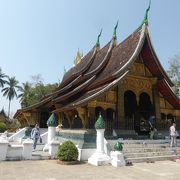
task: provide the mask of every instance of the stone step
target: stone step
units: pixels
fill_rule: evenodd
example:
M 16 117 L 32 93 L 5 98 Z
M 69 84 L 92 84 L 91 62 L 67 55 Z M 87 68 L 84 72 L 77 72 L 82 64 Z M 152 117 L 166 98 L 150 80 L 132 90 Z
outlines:
M 164 151 L 160 152 L 161 151 L 157 152 L 150 152 L 146 153 L 148 152 L 142 153 L 124 153 L 124 157 L 126 158 L 130 158 L 145 157 L 150 157 L 161 156 L 174 155 L 174 151 L 168 151 L 162 152 Z
M 159 156 L 147 157 L 143 157 L 131 158 L 127 158 L 125 159 L 127 163 L 128 162 L 136 163 L 145 162 L 151 162 L 160 161 L 173 160 L 174 161 L 175 160 L 177 156 L 175 155 L 169 155 L 165 156 Z
M 123 144 L 123 148 L 160 148 L 158 147 L 163 148 L 170 147 L 170 144 Z M 180 144 L 177 144 L 177 147 L 180 147 Z
M 163 147 L 153 148 L 145 148 L 139 147 L 141 148 L 137 147 L 139 148 L 123 148 L 123 153 L 134 153 L 132 152 L 137 153 L 143 152 L 141 153 L 146 152 L 156 152 L 163 151 L 161 152 L 175 150 L 180 151 L 180 147 L 172 149 L 173 148 L 168 147 L 162 148 Z
M 32 152 L 32 160 L 47 160 L 51 159 L 51 157 L 48 152 L 38 151 L 34 151 L 36 152 Z
M 120 139 L 116 140 L 109 140 L 107 141 L 111 144 L 114 144 L 118 141 L 123 143 L 124 144 L 170 144 L 170 140 L 148 140 L 150 139 L 146 140 L 123 140 Z M 177 138 L 177 143 L 180 144 L 180 140 L 178 139 Z
M 10 157 L 7 156 L 6 159 L 6 161 L 18 161 L 22 160 L 22 156 Z

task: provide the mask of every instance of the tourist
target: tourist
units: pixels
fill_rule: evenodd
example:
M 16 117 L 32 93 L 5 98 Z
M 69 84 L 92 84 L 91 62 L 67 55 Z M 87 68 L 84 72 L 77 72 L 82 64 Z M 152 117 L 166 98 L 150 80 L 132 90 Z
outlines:
M 170 147 L 171 147 L 175 146 L 176 148 L 176 139 L 177 135 L 176 126 L 175 122 L 173 122 L 170 128 L 170 139 L 171 137 Z
M 151 126 L 150 129 L 150 138 L 151 140 L 156 139 L 157 139 L 157 129 L 153 126 Z
M 40 138 L 40 133 L 39 126 L 37 123 L 33 129 L 32 128 L 31 134 L 31 138 L 33 141 L 33 151 L 35 151 L 38 139 Z
M 153 140 L 154 138 L 155 129 L 152 125 L 150 128 L 150 139 Z
M 149 128 L 154 127 L 155 123 L 155 116 L 153 115 L 151 115 L 148 120 L 148 122 L 150 126 L 151 127 Z

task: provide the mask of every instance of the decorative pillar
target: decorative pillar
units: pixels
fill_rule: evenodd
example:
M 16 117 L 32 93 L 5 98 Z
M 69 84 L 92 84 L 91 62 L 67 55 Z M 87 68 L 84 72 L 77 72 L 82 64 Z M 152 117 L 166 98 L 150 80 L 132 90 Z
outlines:
M 152 91 L 153 89 L 153 96 L 155 111 L 156 121 L 156 125 L 159 130 L 161 128 L 160 121 L 161 117 L 160 108 L 160 100 L 159 93 L 157 89 L 157 86 L 154 85 Z
M 106 153 L 105 155 L 104 148 L 104 138 L 105 124 L 104 120 L 100 114 L 95 124 L 96 132 L 97 130 L 96 143 L 96 152 L 89 158 L 88 159 L 88 163 L 89 163 L 96 166 L 104 165 L 109 163 L 110 162 L 110 158 Z
M 118 98 L 117 102 L 118 108 L 117 106 L 118 118 L 118 127 L 116 128 L 121 129 L 125 129 L 125 124 L 124 109 L 124 90 L 123 83 L 121 83 L 118 87 Z
M 88 127 L 88 123 L 87 120 L 88 122 L 87 117 L 87 112 L 86 108 L 79 107 L 77 108 L 78 114 L 81 120 L 83 125 L 83 129 L 86 129 Z
M 73 116 L 72 112 L 64 112 L 64 114 L 65 114 L 69 124 L 70 130 L 72 127 L 72 120 Z
M 51 141 L 55 138 L 56 132 L 56 128 L 58 124 L 56 115 L 53 113 L 49 118 L 47 122 L 48 128 L 48 136 L 47 143 L 43 149 L 43 151 L 48 151 L 49 149 L 49 145 Z
M 94 129 L 95 119 L 95 108 L 93 107 L 88 107 L 88 118 L 87 116 L 88 120 L 88 124 L 89 122 L 88 127 L 90 129 Z
M 58 125 L 62 125 L 62 112 L 58 112 Z
M 112 166 L 117 167 L 125 166 L 126 163 L 125 162 L 124 157 L 122 152 L 123 146 L 122 148 L 122 143 L 118 142 L 114 145 L 114 150 L 116 150 L 111 152 L 111 157 L 112 161 L 111 162 Z

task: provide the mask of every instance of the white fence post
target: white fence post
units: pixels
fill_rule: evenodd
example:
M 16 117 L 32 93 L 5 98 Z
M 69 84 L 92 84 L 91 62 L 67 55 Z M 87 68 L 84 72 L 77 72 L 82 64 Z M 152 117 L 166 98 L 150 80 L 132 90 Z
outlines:
M 33 141 L 29 139 L 27 141 L 26 139 L 23 143 L 23 152 L 22 153 L 23 159 L 32 159 L 32 147 Z
M 0 140 L 0 161 L 6 160 L 7 151 L 9 142 L 6 140 Z

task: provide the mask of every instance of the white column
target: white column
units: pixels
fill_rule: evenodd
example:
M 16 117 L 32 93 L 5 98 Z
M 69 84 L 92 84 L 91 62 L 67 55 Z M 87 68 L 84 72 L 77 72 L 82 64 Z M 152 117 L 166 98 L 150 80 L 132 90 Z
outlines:
M 49 145 L 51 141 L 55 138 L 56 134 L 56 127 L 53 127 L 49 126 L 48 129 L 48 135 L 47 140 L 48 138 L 47 143 L 43 149 L 43 151 L 46 151 L 44 152 L 49 151 Z
M 58 155 L 57 154 L 58 148 L 60 143 L 59 142 L 59 141 L 52 140 L 49 144 L 49 153 L 53 159 L 54 158 Z
M 104 133 L 105 129 L 97 129 L 96 143 L 97 147 L 97 152 L 102 153 L 104 153 Z
M 97 133 L 96 142 L 96 152 L 89 158 L 88 159 L 88 163 L 89 163 L 96 166 L 106 165 L 106 164 L 110 163 L 110 158 L 106 153 L 105 155 L 104 148 L 104 133 L 105 129 L 96 129 Z
M 56 127 L 48 127 L 48 144 L 55 138 L 56 132 Z

